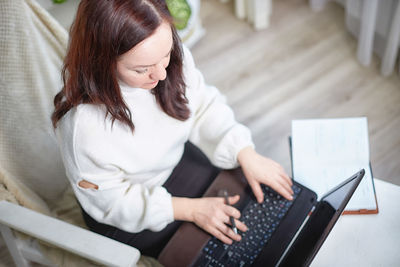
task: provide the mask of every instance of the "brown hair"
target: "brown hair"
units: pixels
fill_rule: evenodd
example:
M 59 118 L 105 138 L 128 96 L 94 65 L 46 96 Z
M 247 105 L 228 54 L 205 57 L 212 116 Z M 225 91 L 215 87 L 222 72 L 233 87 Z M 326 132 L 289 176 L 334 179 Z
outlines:
M 180 40 L 175 29 L 172 25 L 172 20 L 164 0 L 82 0 L 78 8 L 75 20 L 70 31 L 70 41 L 62 72 L 62 76 L 64 85 L 61 91 L 54 98 L 55 109 L 52 115 L 52 121 L 54 129 L 59 120 L 72 108 L 84 103 L 104 105 L 107 110 L 106 114 L 111 116 L 112 124 L 116 119 L 134 130 L 131 113 L 123 99 L 118 83 L 116 71 L 117 58 L 151 35 L 164 20 L 170 24 L 173 36 L 173 46 L 170 62 L 167 68 L 167 78 L 159 83 L 152 91 L 158 103 L 166 114 L 180 120 L 186 120 L 190 115 L 185 94 L 185 83 L 183 78 L 182 67 L 183 54 Z

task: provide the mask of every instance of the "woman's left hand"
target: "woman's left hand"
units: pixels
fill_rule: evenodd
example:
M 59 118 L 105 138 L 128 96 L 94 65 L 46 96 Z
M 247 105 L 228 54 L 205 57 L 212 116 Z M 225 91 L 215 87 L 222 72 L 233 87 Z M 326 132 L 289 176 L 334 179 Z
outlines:
M 273 160 L 263 156 L 259 154 L 251 147 L 246 147 L 239 152 L 237 157 L 238 161 L 257 200 L 260 204 L 263 200 L 263 193 L 259 183 L 261 183 L 269 186 L 288 200 L 292 200 L 293 191 L 291 187 L 292 186 L 292 182 L 290 178 L 286 173 L 282 166 Z

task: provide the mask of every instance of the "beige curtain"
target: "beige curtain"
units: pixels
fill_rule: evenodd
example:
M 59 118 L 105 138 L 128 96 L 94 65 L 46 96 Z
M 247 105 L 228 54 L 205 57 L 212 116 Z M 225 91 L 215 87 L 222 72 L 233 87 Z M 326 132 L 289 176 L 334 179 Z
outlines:
M 396 0 L 335 0 L 336 3 L 340 4 L 344 7 L 346 15 L 345 16 L 347 29 L 358 39 L 357 57 L 360 63 L 365 66 L 369 66 L 373 52 L 377 54 L 381 60 L 381 73 L 385 76 L 392 74 L 396 66 L 396 60 L 399 54 L 400 40 L 400 1 Z M 322 10 L 324 6 L 329 0 L 310 0 L 310 5 L 313 10 L 317 11 Z M 400 66 L 399 71 L 400 74 Z

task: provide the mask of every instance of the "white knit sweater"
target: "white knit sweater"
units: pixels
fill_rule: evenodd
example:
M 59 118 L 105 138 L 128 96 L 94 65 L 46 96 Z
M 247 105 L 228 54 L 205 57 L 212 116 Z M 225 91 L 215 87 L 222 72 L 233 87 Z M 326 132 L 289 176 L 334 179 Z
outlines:
M 182 156 L 185 142 L 189 140 L 200 148 L 216 166 L 227 169 L 237 166 L 237 153 L 246 146 L 253 146 L 249 130 L 244 126 L 236 122 L 232 110 L 224 103 L 224 98 L 216 88 L 205 84 L 202 75 L 195 66 L 190 51 L 184 47 L 184 75 L 187 86 L 186 92 L 192 117 L 183 122 L 166 115 L 158 105 L 153 94 L 148 90 L 120 85 L 124 99 L 130 109 L 135 127 L 134 134 L 126 127 L 116 120 L 112 127 L 109 115 L 106 119 L 103 107 L 89 104 L 82 104 L 68 112 L 58 124 L 56 132 L 68 178 L 80 203 L 87 213 L 99 222 L 112 225 L 128 232 L 139 232 L 145 229 L 160 231 L 169 223 L 173 221 L 173 209 L 170 195 L 163 185 Z M 83 189 L 77 184 L 83 179 L 98 185 L 98 189 Z

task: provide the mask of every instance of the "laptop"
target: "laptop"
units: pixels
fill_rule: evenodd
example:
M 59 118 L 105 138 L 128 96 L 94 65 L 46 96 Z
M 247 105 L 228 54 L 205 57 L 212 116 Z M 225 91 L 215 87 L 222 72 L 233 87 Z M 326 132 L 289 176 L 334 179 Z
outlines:
M 227 190 L 231 196 L 239 193 L 241 197 L 239 203 L 233 205 L 241 211 L 241 220 L 248 226 L 249 230 L 243 233 L 239 232 L 242 236 L 242 240 L 231 245 L 225 244 L 192 223 L 184 222 L 170 240 L 161 253 L 158 259 L 160 263 L 167 267 L 174 266 L 306 266 L 310 264 L 336 222 L 365 174 L 364 168 L 353 175 L 321 197 L 319 201 L 315 192 L 293 180 L 294 201 L 288 201 L 267 186 L 263 186 L 264 200 L 262 204 L 257 203 L 241 169 L 237 168 L 233 170 L 225 170 L 220 173 L 204 194 L 205 197 L 218 196 L 221 190 Z

